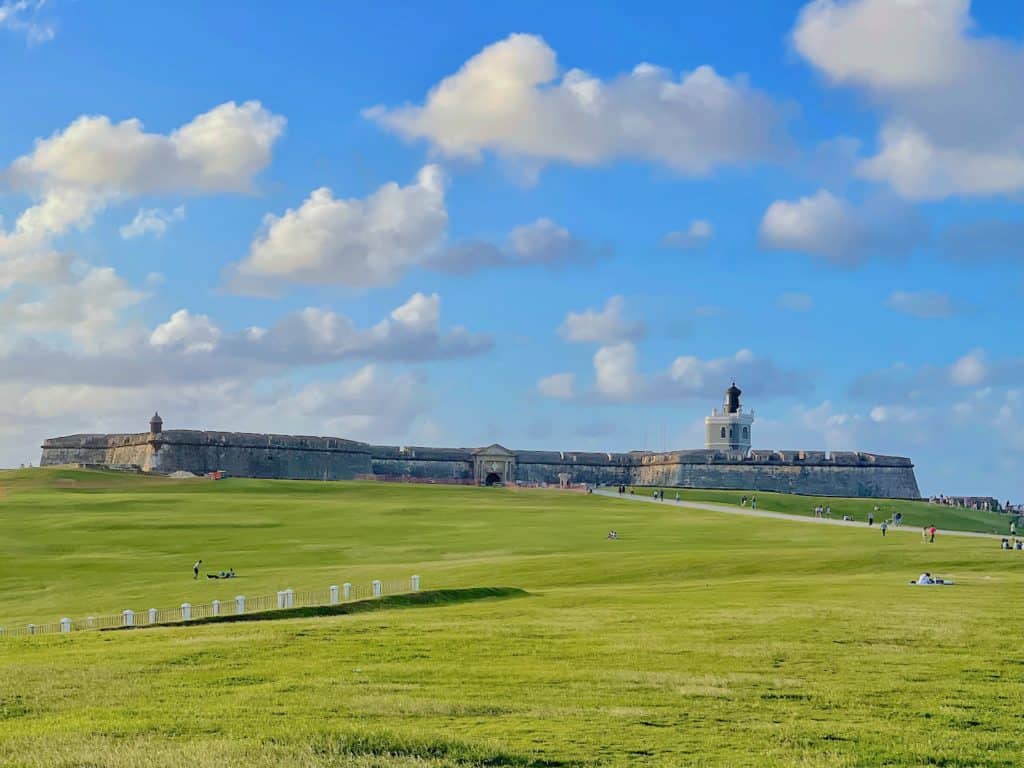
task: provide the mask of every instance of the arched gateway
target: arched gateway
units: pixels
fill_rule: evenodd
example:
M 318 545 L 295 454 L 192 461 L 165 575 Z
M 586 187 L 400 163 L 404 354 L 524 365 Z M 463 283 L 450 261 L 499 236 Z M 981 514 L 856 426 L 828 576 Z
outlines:
M 478 449 L 473 452 L 474 478 L 477 484 L 489 486 L 497 484 L 506 484 L 515 482 L 515 473 L 516 453 L 498 444 L 493 444 L 485 448 Z

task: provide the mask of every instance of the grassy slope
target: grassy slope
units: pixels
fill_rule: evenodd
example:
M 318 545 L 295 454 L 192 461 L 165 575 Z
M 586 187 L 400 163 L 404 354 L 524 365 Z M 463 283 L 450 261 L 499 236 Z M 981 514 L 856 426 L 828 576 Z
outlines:
M 816 506 L 831 506 L 833 519 L 842 519 L 844 514 L 851 514 L 856 521 L 866 522 L 868 514 L 878 505 L 880 511 L 874 515 L 876 524 L 884 520 L 891 520 L 896 511 L 903 513 L 904 527 L 921 527 L 935 524 L 936 528 L 1008 535 L 1010 521 L 1017 517 L 998 513 L 947 507 L 919 501 L 889 500 L 803 496 L 763 492 L 678 489 L 665 487 L 665 501 L 672 500 L 677 492 L 683 500 L 712 502 L 740 506 L 741 496 L 757 496 L 759 509 L 811 517 Z M 655 489 L 648 487 L 633 488 L 636 494 L 650 496 Z
M 759 520 L 571 494 L 490 489 L 240 481 L 210 483 L 40 472 L 0 478 L 7 492 L 0 502 L 0 618 L 54 619 L 81 606 L 96 611 L 218 597 L 218 583 L 192 582 L 188 568 L 198 552 L 214 567 L 233 565 L 243 576 L 224 595 L 421 574 L 427 587 L 518 586 L 533 593 L 525 598 L 315 618 L 0 641 L 0 766 L 245 766 L 656 765 L 1018 765 L 1024 678 L 1020 601 L 1024 596 L 1024 556 L 999 551 L 991 541 L 947 538 L 929 547 L 913 535 Z M 956 588 L 918 589 L 904 583 L 922 569 L 957 578 Z M 624 536 L 615 543 L 602 538 L 610 527 Z M 54 487 L 57 476 L 79 484 Z

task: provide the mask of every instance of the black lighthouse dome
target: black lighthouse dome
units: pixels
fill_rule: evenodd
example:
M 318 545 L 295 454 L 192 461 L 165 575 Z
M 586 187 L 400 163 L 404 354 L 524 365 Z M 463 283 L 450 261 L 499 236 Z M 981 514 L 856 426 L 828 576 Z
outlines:
M 740 397 L 742 392 L 733 381 L 731 385 L 726 391 L 724 404 L 726 413 L 738 413 L 740 408 Z

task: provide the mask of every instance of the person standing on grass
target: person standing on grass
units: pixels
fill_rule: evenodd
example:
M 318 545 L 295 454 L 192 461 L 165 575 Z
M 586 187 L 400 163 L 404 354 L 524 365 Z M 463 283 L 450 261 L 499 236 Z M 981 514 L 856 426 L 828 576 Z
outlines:
M 929 529 L 929 543 L 934 543 L 936 533 L 936 529 L 933 524 Z
M 886 535 L 887 530 L 888 526 L 885 520 L 880 523 L 880 528 L 882 536 L 885 537 Z
M 1015 521 L 1011 521 L 1010 526 L 1010 535 L 1015 537 L 1016 533 L 1016 525 Z
M 751 503 L 751 508 L 756 510 L 757 506 L 757 501 L 756 496 L 752 496 Z
M 201 559 L 194 562 L 193 568 L 194 580 L 198 580 L 199 571 L 202 561 Z
M 923 543 L 927 543 L 928 539 L 928 528 L 926 525 L 922 530 L 922 541 Z
M 874 513 L 873 511 L 868 513 L 868 523 L 869 527 L 873 526 L 874 518 Z

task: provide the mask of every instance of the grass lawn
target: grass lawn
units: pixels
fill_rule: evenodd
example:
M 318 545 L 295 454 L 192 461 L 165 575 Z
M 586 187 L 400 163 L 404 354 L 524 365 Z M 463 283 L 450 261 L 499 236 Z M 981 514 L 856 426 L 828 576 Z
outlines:
M 892 519 L 896 512 L 902 513 L 905 527 L 916 527 L 919 531 L 923 526 L 934 525 L 939 529 L 972 531 L 990 534 L 1009 535 L 1009 526 L 1018 516 L 986 511 L 956 508 L 933 504 L 923 501 L 805 496 L 766 492 L 683 489 L 665 487 L 665 501 L 673 500 L 678 492 L 681 500 L 711 502 L 739 506 L 743 496 L 756 496 L 759 509 L 813 517 L 815 506 L 831 506 L 833 519 L 842 519 L 844 514 L 849 514 L 857 521 L 866 522 L 870 513 L 878 506 L 879 510 L 875 515 L 875 523 Z M 638 495 L 651 496 L 656 489 L 652 487 L 634 487 L 633 491 Z
M 1000 551 L 992 540 L 947 537 L 927 546 L 915 535 L 744 517 L 571 493 L 433 486 L 273 481 L 182 481 L 63 470 L 0 473 L 0 626 L 218 598 L 421 575 L 425 590 L 518 587 L 528 595 L 478 591 L 427 606 L 408 601 L 378 610 L 272 620 L 2 640 L 0 644 L 0 765 L 51 768 L 187 766 L 193 768 L 523 766 L 1019 766 L 1024 726 L 1024 553 Z M 192 581 L 190 564 L 199 556 L 211 570 L 235 567 L 237 582 Z M 906 583 L 923 570 L 956 579 L 955 588 L 918 588 Z M 779 511 L 790 498 L 758 493 L 759 508 Z

